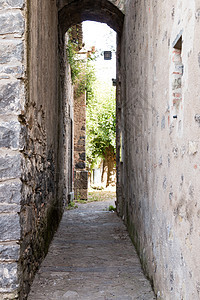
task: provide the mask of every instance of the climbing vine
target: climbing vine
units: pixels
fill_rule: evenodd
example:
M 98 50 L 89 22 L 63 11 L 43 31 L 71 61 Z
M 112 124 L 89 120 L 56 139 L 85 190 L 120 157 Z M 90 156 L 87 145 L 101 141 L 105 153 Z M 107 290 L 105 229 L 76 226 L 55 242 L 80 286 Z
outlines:
M 70 65 L 71 71 L 71 75 L 72 83 L 73 85 L 77 85 L 76 88 L 76 96 L 78 97 L 83 93 L 86 91 L 91 98 L 92 88 L 91 90 L 92 82 L 96 81 L 95 73 L 95 69 L 92 63 L 90 63 L 96 59 L 96 57 L 94 51 L 89 51 L 84 54 L 88 54 L 83 58 L 82 59 L 81 54 L 78 53 L 78 41 L 73 39 L 71 35 L 71 30 L 68 31 L 69 40 L 68 38 L 67 51 L 67 58 Z
M 78 50 L 78 41 L 71 38 L 69 32 L 69 39 L 67 47 L 67 56 L 71 69 L 71 74 L 72 82 L 75 87 L 74 92 L 77 98 L 86 92 L 87 116 L 87 126 L 86 133 L 87 137 L 86 148 L 87 164 L 90 170 L 91 169 L 98 165 L 101 161 L 108 169 L 108 174 L 107 185 L 109 185 L 110 181 L 111 172 L 115 165 L 116 148 L 115 143 L 116 128 L 115 109 L 115 88 L 105 82 L 101 82 L 96 80 L 94 64 L 93 62 L 97 56 L 93 51 L 84 52 L 84 59 Z
M 70 65 L 71 71 L 71 75 L 72 83 L 75 84 L 80 77 L 81 72 L 83 67 L 84 61 L 83 59 L 78 59 L 77 50 L 76 51 L 77 46 L 78 45 L 69 38 L 67 46 L 67 58 Z
M 92 63 L 87 58 L 87 62 L 83 65 L 82 71 L 79 78 L 78 83 L 77 81 L 76 96 L 78 97 L 83 93 L 86 91 L 87 94 L 86 99 L 86 105 L 88 101 L 88 99 L 93 99 L 94 95 L 92 87 L 93 84 L 96 80 L 95 69 Z
M 116 130 L 115 101 L 115 91 L 114 87 L 109 87 L 111 85 L 97 81 L 93 84 L 92 89 L 93 97 L 87 101 L 87 139 L 86 150 L 88 163 L 92 168 L 98 164 L 99 159 L 105 159 L 108 154 L 112 153 L 112 155 L 115 159 L 116 148 L 115 141 Z

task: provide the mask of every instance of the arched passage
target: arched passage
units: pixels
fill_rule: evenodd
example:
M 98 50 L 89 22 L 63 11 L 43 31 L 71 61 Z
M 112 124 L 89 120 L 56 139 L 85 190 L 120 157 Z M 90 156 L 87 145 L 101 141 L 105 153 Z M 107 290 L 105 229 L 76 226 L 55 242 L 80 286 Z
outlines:
M 65 83 L 67 82 L 66 69 L 66 64 L 62 62 L 66 60 L 65 53 L 66 44 L 65 39 L 65 34 L 68 29 L 72 26 L 80 23 L 87 20 L 101 22 L 105 23 L 111 27 L 117 34 L 117 75 L 119 78 L 120 70 L 120 42 L 122 29 L 123 27 L 124 15 L 122 11 L 122 7 L 115 5 L 112 0 L 103 0 L 91 1 L 87 0 L 79 1 L 81 0 L 72 1 L 68 0 L 64 0 L 59 2 L 58 9 L 58 19 L 59 35 L 60 67 L 61 97 L 65 98 L 65 95 L 68 94 L 70 87 L 67 88 Z M 71 184 L 74 178 L 76 182 L 76 176 L 74 171 L 71 167 L 71 175 L 69 169 L 68 176 L 68 193 L 73 189 Z M 119 104 L 120 102 L 119 79 L 117 81 L 117 92 L 116 99 Z M 69 159 L 69 165 L 73 166 L 72 161 L 72 151 L 68 150 L 69 155 L 67 159 Z M 86 186 L 85 176 L 85 172 L 81 178 L 77 179 L 82 183 L 80 184 Z M 69 127 L 68 132 L 70 132 L 69 137 L 72 131 L 73 121 L 70 117 L 69 123 Z M 120 140 L 119 134 L 117 134 L 117 144 L 119 149 Z M 68 139 L 69 146 L 72 147 L 72 141 Z M 117 114 L 120 113 L 118 109 Z M 117 124 L 118 127 L 118 121 Z
M 21 248 L 19 264 L 20 297 L 24 299 L 29 291 L 31 282 L 38 267 L 47 252 L 49 244 L 62 216 L 67 195 L 69 194 L 72 177 L 70 157 L 70 141 L 73 117 L 72 100 L 72 90 L 69 73 L 69 69 L 66 63 L 65 32 L 73 25 L 86 20 L 94 20 L 106 23 L 118 32 L 119 38 L 123 23 L 123 12 L 109 0 L 56 1 L 50 1 L 29 1 L 27 18 L 27 75 L 26 88 L 27 94 L 25 106 L 20 118 L 21 123 L 23 127 L 24 145 L 22 152 L 23 157 L 22 197 L 20 217 L 21 227 Z M 119 72 L 119 60 L 118 62 L 118 74 Z
M 121 32 L 123 24 L 123 19 L 124 15 L 120 9 L 108 0 L 98 1 L 79 0 L 73 1 L 66 0 L 62 1 L 62 5 L 60 5 L 59 10 L 59 23 L 62 29 L 62 32 L 66 32 L 67 29 L 71 26 L 86 20 L 96 21 L 105 23 L 115 30 L 117 33 Z

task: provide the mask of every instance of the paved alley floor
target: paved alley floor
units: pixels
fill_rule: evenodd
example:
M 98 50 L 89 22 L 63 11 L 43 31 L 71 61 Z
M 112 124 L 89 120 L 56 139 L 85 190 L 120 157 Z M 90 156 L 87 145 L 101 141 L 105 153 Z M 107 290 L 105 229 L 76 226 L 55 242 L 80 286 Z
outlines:
M 62 300 L 66 299 L 97 300 L 108 300 L 112 299 L 119 300 L 149 300 L 156 299 L 149 282 L 145 277 L 142 271 L 138 257 L 121 219 L 117 217 L 116 213 L 107 211 L 109 206 L 114 205 L 114 201 L 104 201 L 85 204 L 79 204 L 77 209 L 65 211 L 62 221 L 50 247 L 49 251 L 38 272 L 33 283 L 31 291 L 28 298 L 30 300 Z

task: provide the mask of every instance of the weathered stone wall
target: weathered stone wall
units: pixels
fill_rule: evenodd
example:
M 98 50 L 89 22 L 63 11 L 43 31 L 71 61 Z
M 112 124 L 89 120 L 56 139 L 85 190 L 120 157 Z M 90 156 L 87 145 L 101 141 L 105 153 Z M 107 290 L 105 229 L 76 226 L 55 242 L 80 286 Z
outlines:
M 18 264 L 20 249 L 20 219 L 21 183 L 20 179 L 21 175 L 21 163 L 22 157 L 20 151 L 22 149 L 21 132 L 21 126 L 18 117 L 21 113 L 25 102 L 24 89 L 24 39 L 25 24 L 23 15 L 24 4 L 23 0 L 12 1 L 6 0 L 1 0 L 0 3 L 0 91 L 0 224 L 0 296 L 1 299 L 14 299 L 17 295 L 19 285 L 18 274 Z
M 71 86 L 69 66 L 66 66 L 66 56 L 64 34 L 68 27 L 76 23 L 78 19 L 88 19 L 87 2 L 76 1 L 76 5 L 80 5 L 80 9 L 74 10 L 74 6 L 58 14 L 59 7 L 59 1 L 25 0 L 0 0 L 0 92 L 0 216 L 1 220 L 0 239 L 0 299 L 12 299 L 17 298 L 26 299 L 30 284 L 41 261 L 45 255 L 54 232 L 59 222 L 68 193 L 72 191 L 72 168 L 73 144 L 72 140 L 73 122 L 72 98 L 73 94 Z M 91 0 L 89 16 L 109 22 L 119 30 L 123 23 L 122 13 L 108 1 L 95 1 L 95 11 L 93 11 L 94 2 Z M 67 12 L 74 14 L 73 19 L 66 24 Z M 113 1 L 118 6 L 124 1 Z M 85 9 L 86 15 L 81 14 Z M 101 11 L 104 6 L 104 13 Z
M 65 46 L 60 42 L 60 48 L 62 48 L 62 53 L 60 53 L 60 72 L 61 76 L 60 85 L 60 89 L 62 93 L 62 103 L 63 125 L 64 123 L 63 129 L 61 132 L 61 141 L 63 138 L 63 146 L 61 149 L 63 152 L 64 162 L 63 160 L 64 169 L 63 192 L 63 197 L 67 203 L 69 194 L 73 191 L 73 161 L 74 143 L 73 139 L 74 117 L 74 88 L 72 84 L 71 75 L 71 69 L 69 64 L 67 60 L 67 52 L 66 52 L 68 40 L 68 35 L 66 34 L 63 41 Z
M 20 117 L 21 124 L 23 125 L 23 143 L 24 147 L 22 151 L 23 158 L 22 171 L 22 195 L 20 219 L 21 221 L 21 241 L 20 264 L 21 273 L 20 280 L 20 299 L 25 299 L 29 290 L 30 285 L 35 273 L 48 250 L 48 246 L 59 223 L 67 199 L 68 193 L 71 189 L 70 183 L 71 179 L 69 175 L 71 171 L 68 147 L 71 147 L 72 141 L 68 141 L 70 136 L 72 117 L 71 109 L 72 92 L 69 66 L 66 65 L 66 57 L 65 40 L 64 36 L 59 35 L 59 28 L 56 1 L 44 1 L 28 2 L 26 7 L 28 20 L 27 25 L 27 95 L 25 108 Z M 64 81 L 67 76 L 68 81 Z
M 122 105 L 118 110 L 119 117 L 118 123 L 121 117 L 120 131 L 117 138 L 121 141 L 121 159 L 117 162 L 121 167 L 121 177 L 117 179 L 122 185 L 118 207 L 128 226 L 147 274 L 153 282 L 158 299 L 199 299 L 200 295 L 199 251 L 200 247 L 199 231 L 200 225 L 199 154 L 199 121 L 200 103 L 199 99 L 200 91 L 199 79 L 200 75 L 200 35 L 200 1 L 196 0 L 186 1 L 132 1 L 128 0 L 125 9 L 126 16 L 122 41 L 121 57 L 122 71 L 121 85 Z M 176 44 L 182 35 L 182 49 Z
M 73 144 L 72 137 L 73 125 L 72 92 L 69 66 L 66 67 L 66 56 L 64 34 L 68 27 L 77 22 L 76 16 L 66 24 L 67 15 L 65 13 L 73 10 L 62 11 L 62 18 L 58 17 L 58 5 L 60 1 L 0 0 L 0 21 L 1 25 L 0 34 L 1 43 L 0 48 L 0 113 L 1 117 L 0 124 L 0 215 L 1 219 L 0 240 L 0 288 L 1 298 L 15 298 L 26 299 L 30 284 L 39 265 L 46 253 L 51 239 L 61 217 L 64 203 L 68 194 L 72 189 L 72 168 Z M 122 24 L 122 13 L 106 1 L 104 6 L 109 6 L 109 10 L 103 18 L 114 23 L 118 30 Z M 97 19 L 102 20 L 102 2 L 97 1 L 100 5 L 96 6 L 95 12 Z M 81 9 L 77 11 L 80 20 L 85 3 L 77 1 L 77 5 L 81 5 Z M 93 9 L 93 1 L 91 1 L 90 14 L 94 14 Z M 83 19 L 87 18 L 87 12 Z M 115 20 L 111 17 L 115 15 Z
M 20 116 L 20 120 L 23 127 L 23 146 L 22 153 L 23 157 L 22 172 L 22 194 L 20 220 L 21 224 L 21 238 L 20 261 L 21 276 L 20 277 L 20 299 L 25 299 L 28 292 L 30 284 L 37 269 L 42 259 L 45 255 L 52 237 L 62 213 L 62 201 L 58 187 L 59 181 L 63 168 L 59 169 L 58 161 L 59 159 L 59 120 L 58 116 L 60 107 L 58 83 L 59 66 L 58 55 L 58 27 L 56 9 L 56 1 L 27 1 L 26 11 L 27 21 L 26 47 L 27 61 L 26 102 L 25 107 Z M 62 114 L 60 118 L 62 121 Z
M 86 114 L 86 96 L 85 92 L 80 94 L 79 90 L 79 86 L 75 87 L 74 108 L 74 189 L 75 199 L 88 199 L 88 173 L 86 170 Z

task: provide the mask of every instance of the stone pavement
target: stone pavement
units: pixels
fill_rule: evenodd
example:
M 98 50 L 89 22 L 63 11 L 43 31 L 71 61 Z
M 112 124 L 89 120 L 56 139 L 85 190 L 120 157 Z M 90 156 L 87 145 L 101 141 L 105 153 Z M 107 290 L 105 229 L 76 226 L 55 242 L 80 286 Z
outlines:
M 117 217 L 116 213 L 108 211 L 109 205 L 114 205 L 114 201 L 109 200 L 102 202 L 94 202 L 86 204 L 78 204 L 79 208 L 65 212 L 59 228 L 50 247 L 48 255 L 43 262 L 39 271 L 35 278 L 28 300 L 62 300 L 66 299 L 97 300 L 108 300 L 112 299 L 119 300 L 149 300 L 156 299 L 149 282 L 145 277 L 142 271 L 138 257 L 121 219 Z

